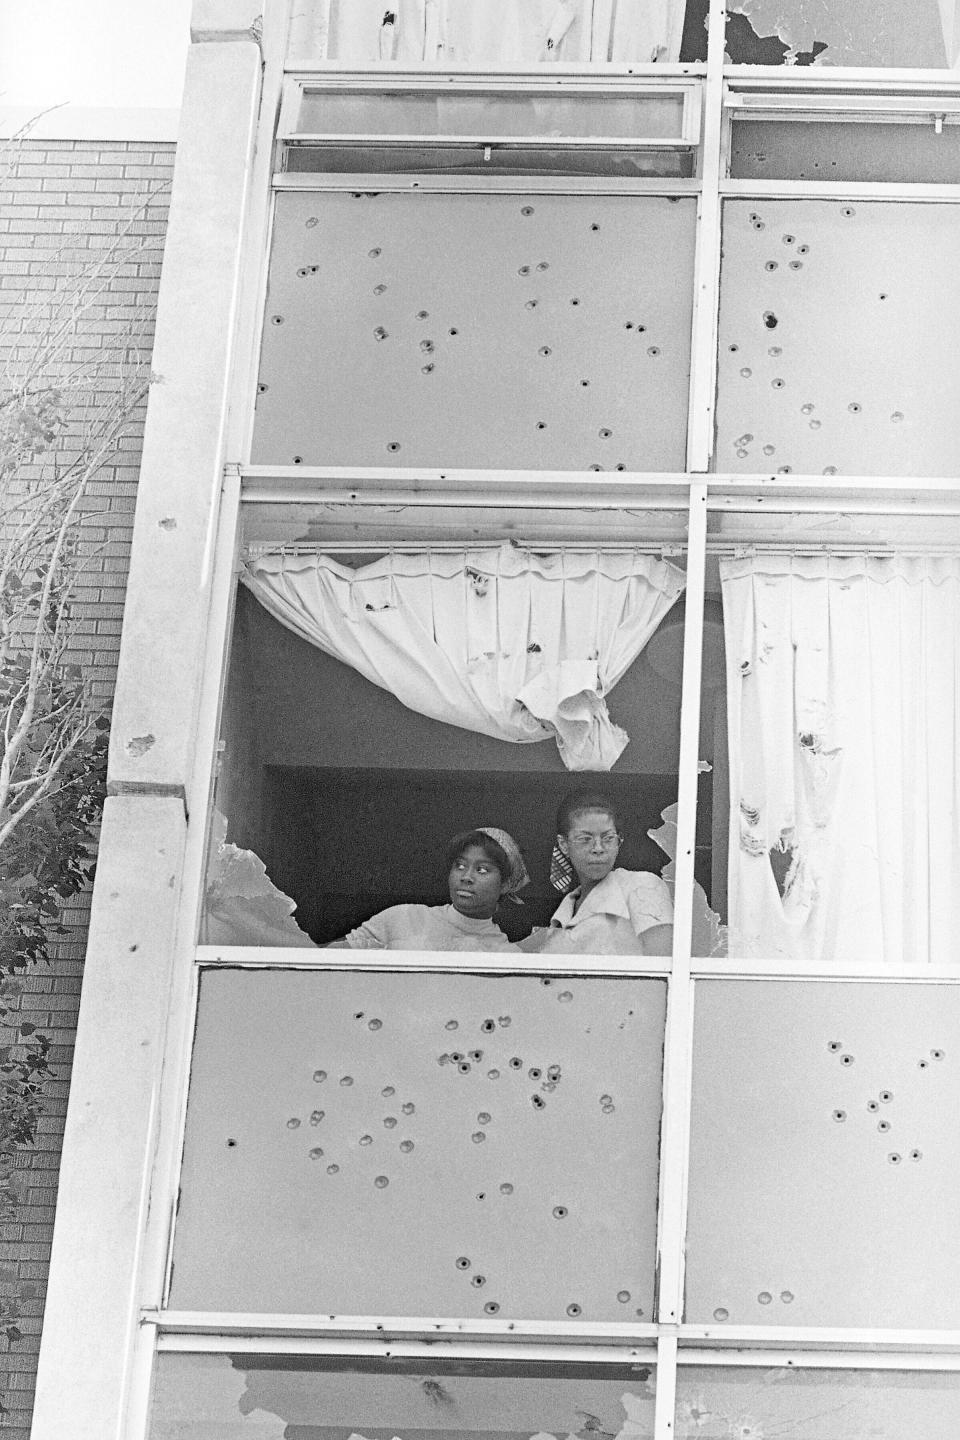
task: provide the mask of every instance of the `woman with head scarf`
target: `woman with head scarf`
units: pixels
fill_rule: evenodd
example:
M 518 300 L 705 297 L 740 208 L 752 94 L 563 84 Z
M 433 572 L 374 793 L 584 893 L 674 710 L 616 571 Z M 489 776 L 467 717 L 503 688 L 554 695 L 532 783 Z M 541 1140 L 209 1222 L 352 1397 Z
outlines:
M 379 912 L 327 948 L 452 951 L 486 951 L 511 949 L 511 943 L 493 918 L 502 899 L 516 900 L 517 892 L 530 881 L 518 845 L 508 833 L 496 827 L 479 827 L 454 836 L 446 848 L 445 865 L 450 902 L 442 905 L 400 904 Z

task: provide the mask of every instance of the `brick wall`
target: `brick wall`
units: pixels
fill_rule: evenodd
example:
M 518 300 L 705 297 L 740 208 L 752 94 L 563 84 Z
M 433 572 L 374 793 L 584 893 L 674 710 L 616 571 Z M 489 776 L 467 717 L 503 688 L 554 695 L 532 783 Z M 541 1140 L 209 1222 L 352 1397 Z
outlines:
M 104 288 L 85 309 L 71 342 L 70 363 L 90 364 L 132 330 L 143 353 L 149 354 L 174 156 L 172 143 L 26 140 L 0 184 L 0 335 L 26 340 L 42 319 L 42 305 L 69 291 L 73 277 L 92 264 L 106 264 Z M 2 1440 L 28 1440 L 44 1293 L 85 945 L 88 903 L 83 897 L 64 916 L 70 932 L 59 945 L 50 969 L 25 978 L 21 1020 L 33 1023 L 51 1038 L 55 1079 L 47 1084 L 45 1110 L 35 1151 L 21 1156 L 23 1202 L 14 1220 L 0 1225 L 0 1299 L 17 1297 L 23 1338 L 0 1355 L 0 1396 L 8 1410 L 0 1421 Z M 76 597 L 77 660 L 82 663 L 100 700 L 109 704 L 115 677 L 141 447 L 142 412 L 114 457 L 91 487 L 83 529 L 86 570 Z

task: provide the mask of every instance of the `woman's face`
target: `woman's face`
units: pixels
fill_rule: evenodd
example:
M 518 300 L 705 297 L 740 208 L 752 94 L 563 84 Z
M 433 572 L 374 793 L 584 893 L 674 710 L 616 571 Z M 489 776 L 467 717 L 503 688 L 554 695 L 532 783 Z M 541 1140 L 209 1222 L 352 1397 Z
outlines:
M 466 917 L 483 919 L 492 917 L 499 901 L 502 885 L 502 880 L 499 869 L 479 845 L 474 844 L 467 847 L 454 862 L 448 878 L 450 898 L 453 908 Z
M 568 834 L 557 837 L 559 847 L 572 863 L 581 884 L 597 884 L 614 868 L 621 842 L 614 817 L 606 810 L 592 809 L 575 813 Z

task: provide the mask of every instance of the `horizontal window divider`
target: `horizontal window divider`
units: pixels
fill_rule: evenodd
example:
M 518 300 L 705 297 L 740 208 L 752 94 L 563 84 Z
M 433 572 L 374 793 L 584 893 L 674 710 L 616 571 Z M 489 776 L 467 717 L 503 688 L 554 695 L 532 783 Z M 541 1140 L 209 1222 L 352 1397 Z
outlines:
M 956 477 L 936 476 L 843 476 L 829 479 L 820 474 L 753 472 L 718 472 L 708 475 L 708 505 L 719 495 L 762 495 L 791 499 L 813 491 L 829 503 L 829 508 L 836 509 L 838 501 L 851 499 L 877 491 L 890 493 L 890 499 L 907 499 L 919 492 L 948 500 L 957 497 L 958 483 Z M 703 478 L 690 476 L 690 483 L 701 483 Z
M 668 957 L 554 956 L 530 955 L 528 964 L 502 952 L 432 952 L 343 949 L 280 948 L 243 946 L 229 947 L 203 945 L 196 947 L 196 961 L 201 966 L 234 968 L 354 971 L 488 974 L 515 977 L 664 977 L 670 974 L 671 962 Z
M 953 203 L 960 201 L 960 184 L 946 183 L 893 182 L 840 180 L 832 181 L 759 180 L 755 179 L 728 180 L 721 181 L 720 191 L 722 198 L 778 199 L 822 199 L 876 201 L 880 202 Z
M 334 132 L 299 132 L 287 138 L 285 144 L 297 147 L 351 149 L 357 147 L 437 149 L 470 147 L 524 150 L 574 150 L 583 149 L 611 151 L 641 149 L 690 150 L 695 143 L 681 136 L 564 136 L 486 134 L 482 133 L 406 134 Z
M 433 1340 L 340 1339 L 318 1336 L 264 1334 L 260 1332 L 237 1334 L 205 1334 L 161 1330 L 157 1333 L 156 1350 L 169 1353 L 245 1353 L 294 1356 L 329 1356 L 346 1360 L 371 1357 L 386 1360 L 474 1360 L 501 1364 L 505 1374 L 518 1365 L 544 1362 L 555 1366 L 558 1362 L 596 1365 L 600 1376 L 604 1367 L 639 1364 L 654 1366 L 657 1360 L 656 1345 L 627 1347 L 595 1345 L 565 1345 L 561 1352 L 556 1345 L 533 1344 L 523 1341 L 472 1344 L 461 1340 Z
M 261 1337 L 316 1338 L 339 1342 L 350 1340 L 361 1342 L 419 1341 L 428 1353 L 436 1353 L 438 1340 L 500 1342 L 512 1356 L 519 1345 L 532 1342 L 554 1342 L 545 1353 L 552 1358 L 568 1357 L 570 1344 L 578 1345 L 593 1356 L 595 1346 L 608 1346 L 617 1362 L 622 1364 L 638 1341 L 656 1342 L 657 1328 L 653 1323 L 631 1326 L 600 1322 L 588 1323 L 462 1319 L 418 1317 L 387 1317 L 162 1310 L 147 1307 L 141 1311 L 141 1325 L 152 1325 L 165 1334 L 254 1338 Z
M 743 65 L 729 64 L 723 67 L 723 76 L 730 90 L 740 92 L 759 91 L 772 94 L 794 92 L 905 94 L 930 91 L 960 95 L 960 79 L 953 70 L 922 68 L 887 70 L 875 67 L 830 67 L 829 71 L 816 67 L 750 66 L 747 73 Z
M 379 543 L 371 539 L 295 542 L 291 543 L 260 541 L 246 545 L 243 554 L 250 558 L 265 554 L 306 555 L 357 553 L 367 555 L 379 549 L 387 553 L 459 553 L 498 544 L 494 539 L 478 539 L 469 540 L 385 540 Z M 622 554 L 626 551 L 662 555 L 677 555 L 686 553 L 686 546 L 670 542 L 602 539 L 594 541 L 576 541 L 552 537 L 541 539 L 532 535 L 512 541 L 520 550 L 547 551 L 561 549 L 565 552 L 576 553 Z
M 960 965 L 898 966 L 836 961 L 830 962 L 801 962 L 772 959 L 747 960 L 730 958 L 700 959 L 691 960 L 691 975 L 694 980 L 715 979 L 748 980 L 759 979 L 897 983 L 960 983 Z
M 801 1350 L 805 1356 L 823 1355 L 823 1364 L 843 1353 L 854 1364 L 866 1355 L 889 1356 L 901 1359 L 913 1353 L 954 1356 L 958 1363 L 944 1368 L 960 1368 L 960 1330 L 942 1330 L 848 1327 L 701 1326 L 685 1324 L 678 1331 L 678 1359 L 683 1356 L 682 1363 L 735 1364 L 737 1359 L 719 1359 L 724 1353 L 739 1357 L 745 1354 L 767 1355 L 767 1364 L 780 1364 L 779 1352 Z M 690 1342 L 705 1342 L 710 1345 L 689 1349 Z M 706 1359 L 690 1359 L 690 1355 L 704 1355 Z M 765 1362 L 751 1359 L 750 1364 Z
M 775 119 L 810 118 L 822 121 L 855 119 L 879 122 L 889 121 L 899 123 L 905 120 L 930 120 L 938 114 L 946 118 L 960 112 L 960 93 L 941 94 L 929 93 L 919 96 L 912 94 L 812 94 L 808 91 L 777 94 L 766 92 L 731 92 L 726 99 L 726 109 L 737 112 L 736 119 Z
M 448 175 L 426 172 L 418 174 L 372 173 L 340 173 L 316 171 L 280 172 L 273 174 L 274 189 L 287 191 L 344 192 L 413 192 L 448 194 L 482 193 L 580 195 L 655 195 L 668 196 L 697 195 L 701 188 L 698 180 L 668 177 L 626 178 L 598 176 L 516 176 L 503 174 L 477 175 Z M 540 148 L 548 147 L 553 142 L 543 142 Z
M 285 79 L 331 90 L 368 89 L 376 93 L 405 88 L 436 93 L 490 89 L 495 93 L 512 92 L 552 95 L 580 88 L 604 97 L 612 93 L 632 94 L 644 87 L 667 88 L 678 81 L 701 79 L 706 75 L 706 63 L 636 64 L 597 62 L 551 62 L 547 68 L 524 69 L 508 65 L 462 66 L 448 65 L 411 68 L 403 62 L 382 62 L 366 68 L 347 61 L 306 61 L 291 57 L 285 66 Z

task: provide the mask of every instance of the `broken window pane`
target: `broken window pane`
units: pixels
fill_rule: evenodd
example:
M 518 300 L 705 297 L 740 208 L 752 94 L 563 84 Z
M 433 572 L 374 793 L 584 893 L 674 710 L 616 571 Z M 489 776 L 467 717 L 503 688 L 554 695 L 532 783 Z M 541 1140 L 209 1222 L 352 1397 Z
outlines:
M 686 1319 L 695 1324 L 956 1328 L 960 1322 L 960 1255 L 954 1242 L 957 1222 L 956 1176 L 960 1155 L 960 1092 L 952 1069 L 960 1059 L 960 990 L 950 985 L 703 981 L 697 986 L 695 1031 Z
M 959 208 L 951 204 L 763 200 L 728 201 L 724 208 L 724 248 L 721 275 L 717 441 L 714 465 L 719 471 L 845 475 L 953 475 L 960 467 L 960 369 L 953 362 L 960 311 L 960 275 L 954 262 Z
M 912 0 L 907 6 L 900 0 L 814 0 L 732 0 L 728 7 L 725 54 L 734 64 L 900 68 L 953 68 L 960 39 L 955 0 Z
M 651 1320 L 653 1295 L 665 983 L 655 980 L 597 980 L 374 973 L 215 970 L 202 975 L 176 1236 L 171 1304 L 175 1309 L 633 1322 Z
M 677 471 L 684 469 L 696 204 L 695 198 L 473 194 L 279 193 L 257 396 L 253 461 L 274 464 Z
M 230 1354 L 161 1354 L 158 1358 L 149 1440 L 316 1440 L 509 1440 L 563 1440 L 572 1435 L 607 1437 L 611 1440 L 652 1440 L 655 1374 L 651 1363 L 607 1367 L 503 1362 L 352 1359 L 242 1352 Z
M 681 1366 L 677 1379 L 676 1440 L 756 1440 L 788 1434 L 791 1440 L 859 1440 L 900 1440 L 909 1435 L 923 1436 L 925 1440 L 952 1440 L 960 1426 L 960 1376 L 955 1372 L 920 1372 L 884 1370 L 769 1368 L 714 1368 Z

